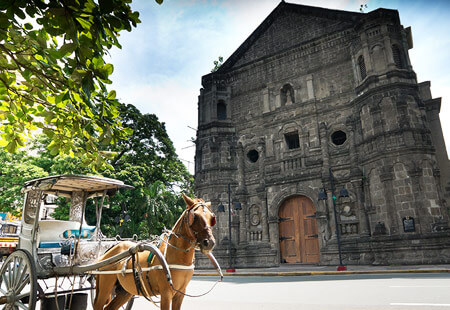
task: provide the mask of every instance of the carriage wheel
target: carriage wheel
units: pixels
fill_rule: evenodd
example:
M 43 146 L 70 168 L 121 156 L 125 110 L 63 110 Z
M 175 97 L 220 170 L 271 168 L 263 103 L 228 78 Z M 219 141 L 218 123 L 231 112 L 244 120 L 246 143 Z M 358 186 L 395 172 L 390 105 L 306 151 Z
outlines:
M 90 284 L 91 282 L 91 286 L 90 293 L 92 306 L 94 306 L 95 299 L 96 293 L 96 280 L 95 276 L 92 275 L 89 279 Z M 120 310 L 131 310 L 134 302 L 134 298 L 136 297 L 132 297 L 127 303 L 120 307 Z M 114 297 L 115 294 L 114 293 L 112 297 Z
M 25 309 L 34 310 L 36 305 L 37 293 L 37 282 L 35 262 L 30 254 L 24 250 L 17 250 L 10 254 L 2 265 L 0 271 L 0 304 L 5 304 L 4 309 Z

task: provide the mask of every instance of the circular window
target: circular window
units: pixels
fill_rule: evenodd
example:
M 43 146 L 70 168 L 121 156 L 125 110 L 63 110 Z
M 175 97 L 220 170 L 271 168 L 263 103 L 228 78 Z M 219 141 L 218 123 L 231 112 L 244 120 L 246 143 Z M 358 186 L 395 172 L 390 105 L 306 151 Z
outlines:
M 338 130 L 340 131 L 335 131 L 331 136 L 331 138 L 332 142 L 336 145 L 341 145 L 346 141 L 347 137 L 345 132 Z
M 248 159 L 253 163 L 257 162 L 257 161 L 259 158 L 259 154 L 256 150 L 252 149 L 254 150 L 250 150 L 247 154 Z

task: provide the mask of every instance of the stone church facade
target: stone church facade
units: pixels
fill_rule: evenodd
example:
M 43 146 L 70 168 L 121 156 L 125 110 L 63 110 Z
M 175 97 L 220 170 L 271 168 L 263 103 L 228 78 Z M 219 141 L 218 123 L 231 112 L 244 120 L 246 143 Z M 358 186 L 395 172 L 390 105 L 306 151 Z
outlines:
M 396 10 L 378 9 L 368 13 L 358 13 L 325 9 L 281 2 L 251 35 L 217 71 L 203 76 L 198 105 L 198 127 L 196 143 L 195 174 L 196 195 L 212 202 L 217 221 L 214 231 L 217 242 L 215 255 L 223 266 L 228 266 L 229 227 L 231 227 L 231 252 L 233 267 L 277 266 L 283 263 L 338 264 L 339 243 L 344 264 L 401 264 L 450 263 L 449 200 L 450 167 L 439 118 L 441 98 L 432 99 L 429 82 L 418 83 L 407 51 L 413 47 L 411 29 L 402 27 Z M 197 266 L 208 266 L 207 259 L 198 255 Z M 229 199 L 231 203 L 231 224 L 228 220 Z M 219 212 L 218 205 L 224 206 L 225 212 Z

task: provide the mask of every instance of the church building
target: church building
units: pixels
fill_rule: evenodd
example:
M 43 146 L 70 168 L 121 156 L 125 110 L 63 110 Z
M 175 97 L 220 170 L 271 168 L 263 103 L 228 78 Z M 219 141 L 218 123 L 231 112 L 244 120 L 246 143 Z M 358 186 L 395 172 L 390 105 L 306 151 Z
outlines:
M 441 98 L 432 98 L 429 82 L 418 82 L 407 52 L 413 47 L 411 28 L 401 25 L 398 10 L 378 9 L 367 13 L 349 12 L 287 3 L 282 1 L 216 72 L 204 75 L 198 101 L 198 124 L 195 161 L 195 195 L 211 202 L 218 221 L 214 229 L 217 244 L 214 253 L 222 267 L 230 264 L 235 268 L 279 266 L 284 263 L 345 264 L 427 264 L 450 263 L 449 203 L 450 199 L 450 165 L 444 141 L 439 117 Z M 208 258 L 198 255 L 197 266 L 208 266 Z

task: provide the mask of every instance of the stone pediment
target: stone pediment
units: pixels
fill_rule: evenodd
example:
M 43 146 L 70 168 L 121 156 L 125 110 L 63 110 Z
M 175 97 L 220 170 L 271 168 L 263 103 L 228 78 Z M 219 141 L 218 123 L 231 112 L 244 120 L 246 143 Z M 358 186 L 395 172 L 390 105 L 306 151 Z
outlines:
M 333 10 L 281 2 L 272 12 L 235 52 L 226 61 L 219 70 L 220 73 L 236 68 L 260 59 L 288 50 L 292 48 L 319 38 L 325 35 L 353 27 L 363 14 L 357 13 Z

